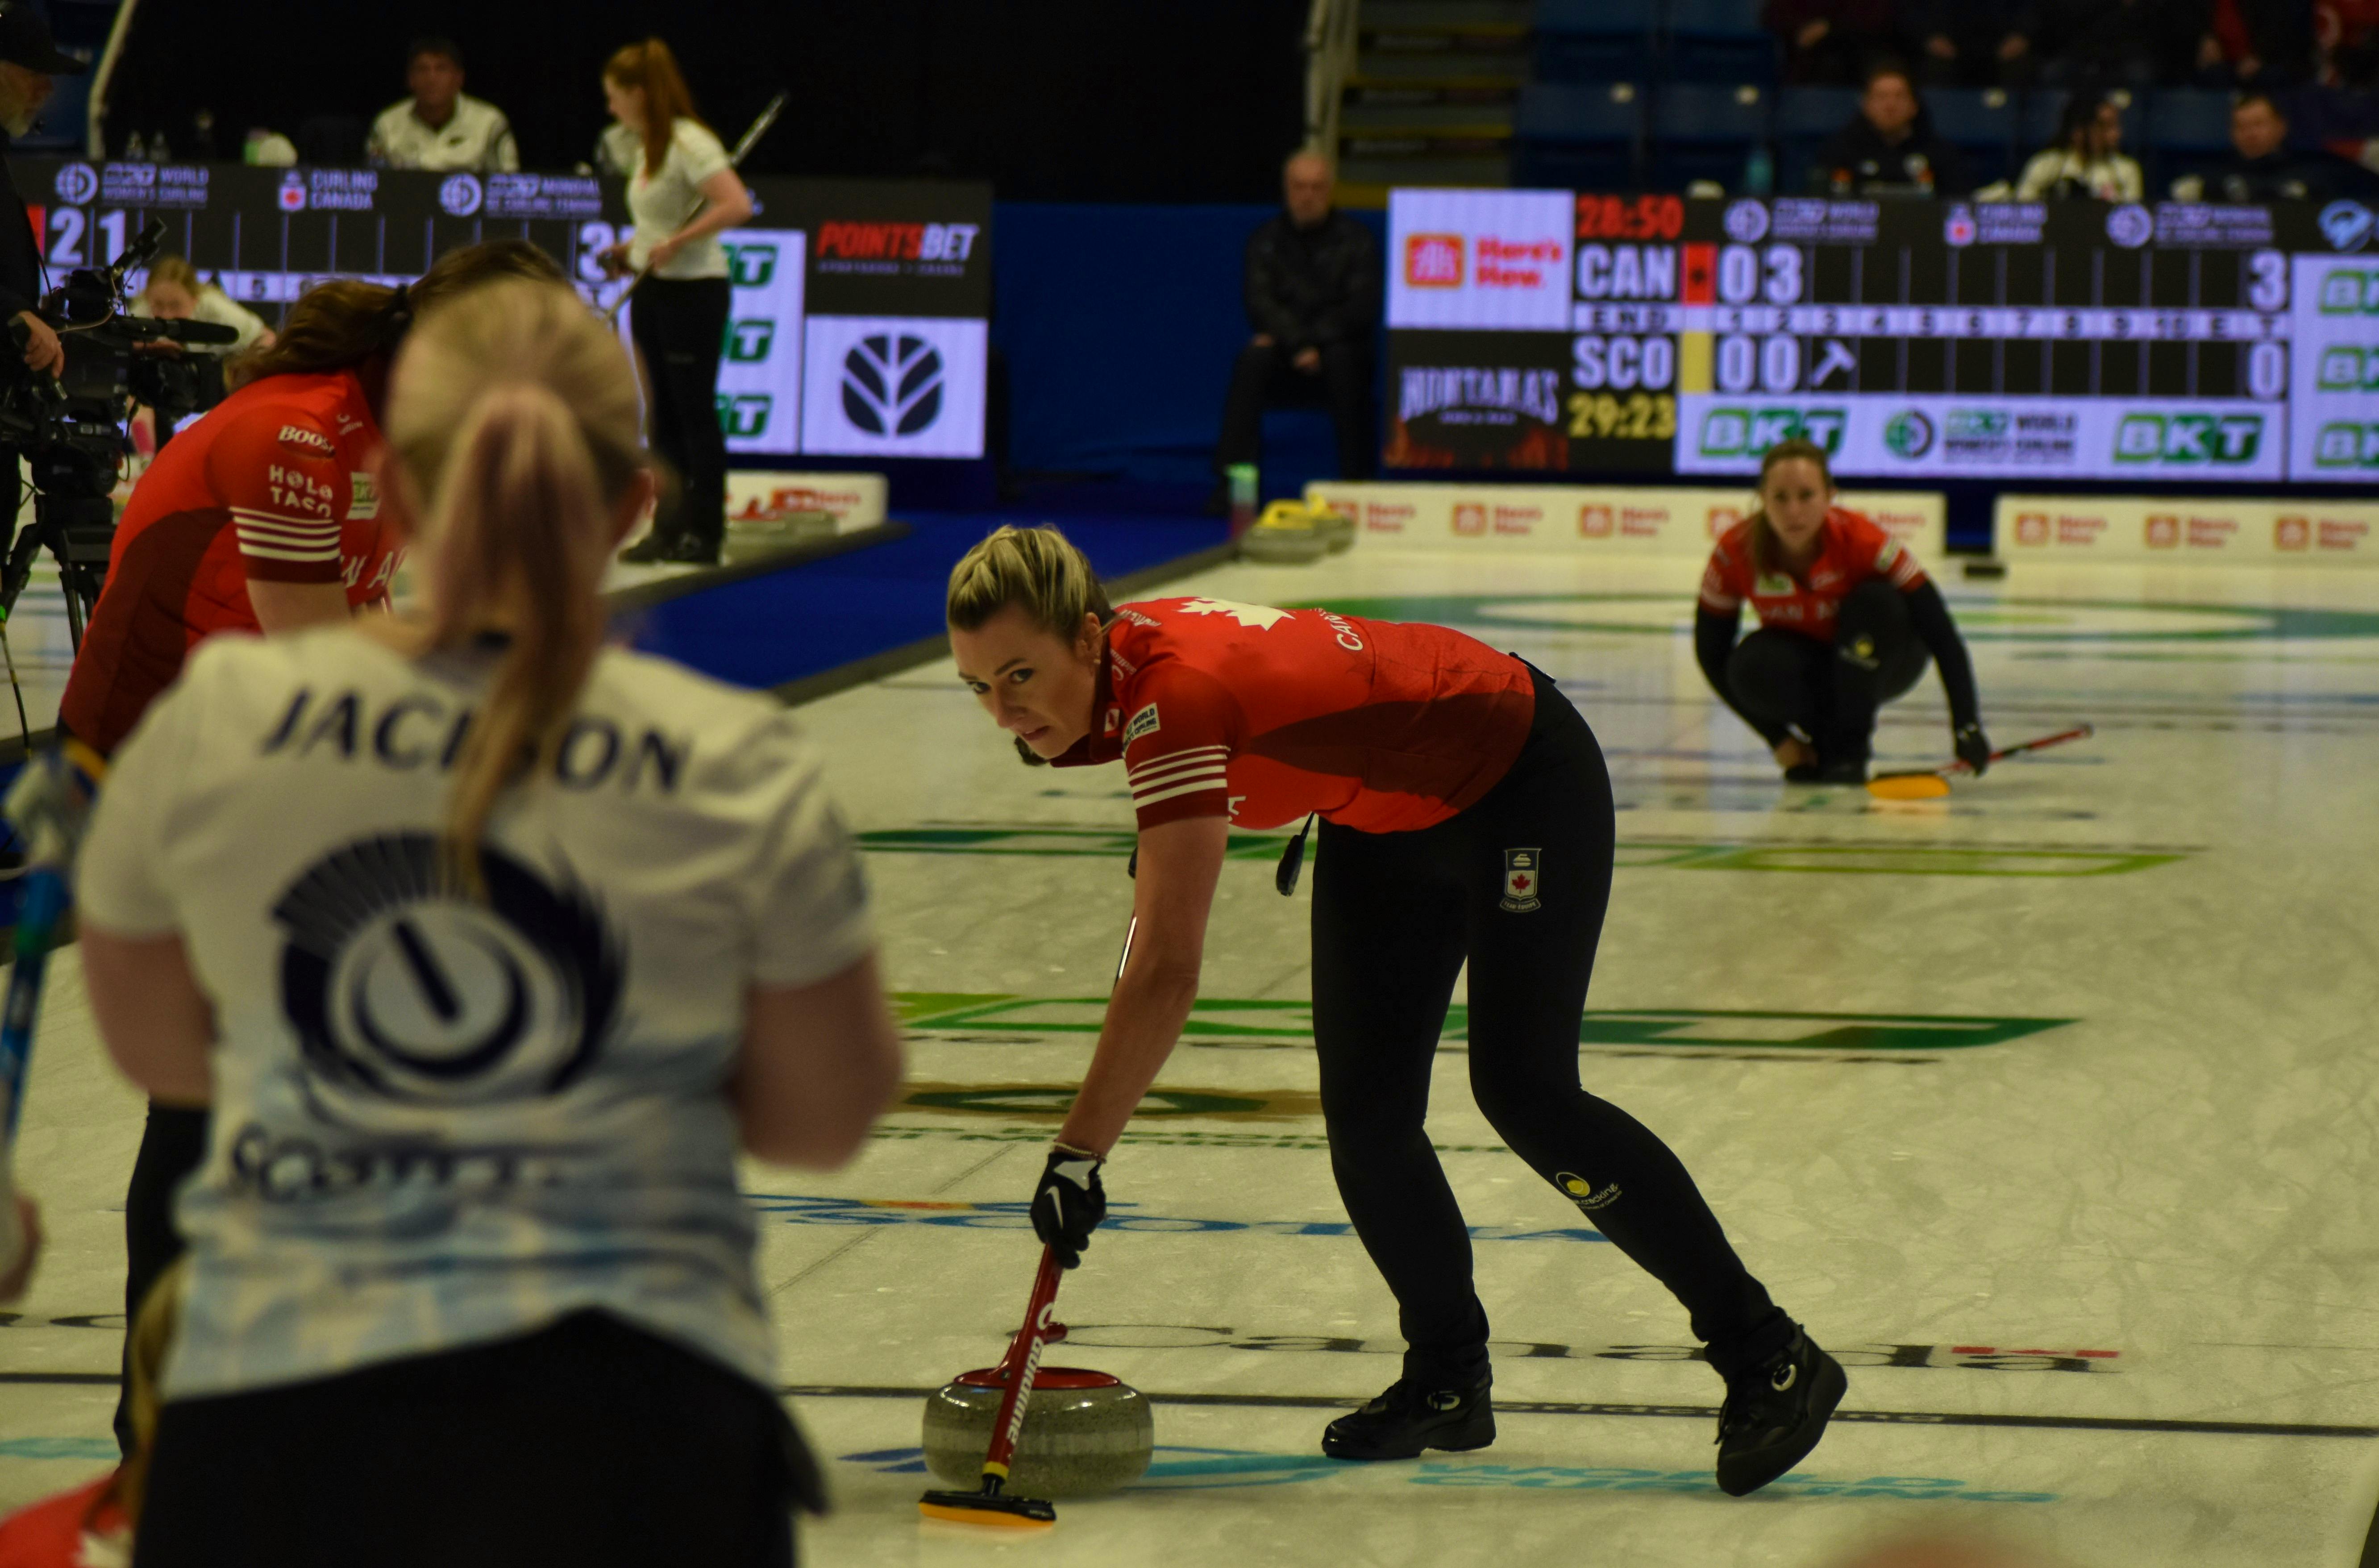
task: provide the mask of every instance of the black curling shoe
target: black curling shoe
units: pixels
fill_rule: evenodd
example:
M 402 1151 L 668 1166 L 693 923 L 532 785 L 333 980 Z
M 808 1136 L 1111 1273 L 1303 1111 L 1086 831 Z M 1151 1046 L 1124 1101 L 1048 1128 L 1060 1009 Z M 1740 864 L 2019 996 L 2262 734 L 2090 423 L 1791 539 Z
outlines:
M 1732 1378 L 1719 1420 L 1717 1478 L 1721 1489 L 1733 1496 L 1745 1496 L 1787 1473 L 1816 1447 L 1848 1386 L 1842 1366 L 1796 1328 L 1792 1342 L 1779 1355 Z
M 1413 1458 L 1428 1449 L 1460 1453 L 1488 1447 L 1496 1438 L 1489 1380 L 1467 1388 L 1432 1390 L 1412 1380 L 1401 1379 L 1362 1408 L 1328 1424 L 1321 1443 L 1324 1454 L 1337 1459 L 1369 1461 Z

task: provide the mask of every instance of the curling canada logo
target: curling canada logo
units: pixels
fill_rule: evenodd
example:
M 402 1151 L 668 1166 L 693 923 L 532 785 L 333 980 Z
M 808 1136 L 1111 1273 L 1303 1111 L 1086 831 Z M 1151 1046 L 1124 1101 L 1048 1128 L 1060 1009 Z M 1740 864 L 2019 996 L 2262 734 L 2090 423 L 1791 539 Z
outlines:
M 1540 908 L 1540 850 L 1533 848 L 1505 850 L 1504 894 L 1498 906 L 1507 912 L 1530 912 Z

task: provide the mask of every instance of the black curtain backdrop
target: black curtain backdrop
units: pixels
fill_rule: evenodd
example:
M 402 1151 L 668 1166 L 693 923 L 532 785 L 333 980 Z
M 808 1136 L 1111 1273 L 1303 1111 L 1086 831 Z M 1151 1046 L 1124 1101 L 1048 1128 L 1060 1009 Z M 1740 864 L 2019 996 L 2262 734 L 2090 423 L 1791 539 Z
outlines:
M 526 167 L 562 170 L 587 157 L 603 123 L 600 65 L 619 44 L 658 32 L 680 56 L 704 116 L 731 144 L 777 89 L 792 92 L 786 113 L 746 165 L 755 173 L 872 177 L 923 175 L 990 179 L 1006 199 L 1193 202 L 1275 199 L 1279 163 L 1301 131 L 1303 0 L 702 0 L 672 6 L 619 0 L 503 0 L 344 7 L 308 0 L 148 0 L 140 6 L 112 98 L 110 151 L 132 131 L 168 133 L 176 157 L 190 157 L 193 114 L 211 109 L 220 157 L 236 159 L 247 128 L 261 125 L 292 136 L 315 115 L 371 116 L 404 95 L 404 47 L 417 34 L 445 34 L 465 51 L 467 92 L 494 102 L 512 117 Z

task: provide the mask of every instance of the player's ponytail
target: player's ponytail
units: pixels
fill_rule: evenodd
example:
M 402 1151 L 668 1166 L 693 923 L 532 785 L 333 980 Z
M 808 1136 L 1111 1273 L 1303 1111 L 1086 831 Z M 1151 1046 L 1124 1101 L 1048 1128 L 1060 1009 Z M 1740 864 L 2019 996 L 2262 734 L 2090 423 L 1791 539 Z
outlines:
M 1830 494 L 1836 488 L 1827 452 L 1821 445 L 1803 438 L 1793 438 L 1771 444 L 1763 454 L 1755 493 L 1764 496 L 1766 482 L 1771 471 L 1782 462 L 1797 460 L 1815 464 Z M 1756 505 L 1745 522 L 1753 566 L 1757 573 L 1774 573 L 1781 570 L 1778 539 L 1762 506 Z
M 1054 526 L 1022 528 L 1004 525 L 972 549 L 952 570 L 948 584 L 945 618 L 953 629 L 973 632 L 1010 605 L 1020 606 L 1035 625 L 1070 644 L 1079 634 L 1084 616 L 1092 615 L 1103 625 L 1115 615 L 1105 590 L 1086 557 Z
M 566 289 L 522 283 L 489 286 L 427 314 L 409 340 L 392 381 L 388 434 L 417 504 L 429 612 L 427 647 L 450 651 L 501 637 L 504 651 L 458 755 L 447 819 L 445 864 L 459 887 L 476 895 L 483 889 L 478 848 L 489 816 L 507 788 L 551 771 L 606 630 L 599 584 L 610 555 L 614 512 L 642 466 L 633 373 L 617 339 Z

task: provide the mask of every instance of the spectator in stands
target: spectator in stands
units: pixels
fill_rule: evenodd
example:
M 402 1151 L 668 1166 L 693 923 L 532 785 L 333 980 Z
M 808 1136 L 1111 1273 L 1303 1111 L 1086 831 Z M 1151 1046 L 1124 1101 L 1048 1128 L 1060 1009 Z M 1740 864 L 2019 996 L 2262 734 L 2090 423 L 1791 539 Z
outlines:
M 2315 0 L 2313 24 L 2317 51 L 2317 79 L 2325 87 L 2362 92 L 2379 85 L 2379 0 Z
M 2194 64 L 2197 84 L 2210 88 L 2236 87 L 2277 90 L 2307 78 L 2313 67 L 2313 7 L 2300 0 L 2215 0 L 2204 12 L 2204 27 L 2197 41 Z
M 2209 10 L 2205 0 L 2061 0 L 2045 12 L 2039 78 L 2045 83 L 2089 88 L 2140 87 L 2187 80 Z
M 1928 195 L 1964 196 L 1974 187 L 1959 150 L 1935 134 L 1904 66 L 1886 61 L 1868 69 L 1858 113 L 1822 150 L 1811 174 L 1813 185 L 1835 194 Z
M 2016 190 L 2018 199 L 2030 200 L 2049 197 L 2095 199 L 2105 201 L 2137 201 L 2143 199 L 2144 181 L 2140 164 L 2119 151 L 2121 134 L 2120 112 L 2103 93 L 2078 90 L 2069 96 L 2061 115 L 2057 143 L 2035 155 L 2023 168 Z
M 2024 87 L 2035 74 L 2037 60 L 2032 43 L 2040 28 L 2035 0 L 1918 0 L 1911 8 L 1914 48 L 1913 57 L 1926 85 Z
M 2281 199 L 2325 199 L 2335 193 L 2336 178 L 2325 159 L 2301 159 L 2288 149 L 2288 122 L 2270 93 L 2251 90 L 2240 97 L 2232 111 L 2230 129 L 2234 157 L 2202 176 L 2186 176 L 2174 182 L 2172 195 L 2182 200 L 2210 199 L 2233 203 L 2252 203 Z
M 1322 402 L 1329 407 L 1335 430 L 1340 478 L 1364 477 L 1371 473 L 1375 436 L 1371 416 L 1372 341 L 1379 319 L 1382 286 L 1381 257 L 1370 229 L 1332 207 L 1334 172 L 1327 157 L 1309 149 L 1290 156 L 1283 170 L 1285 210 L 1251 235 L 1245 254 L 1244 301 L 1253 332 L 1238 355 L 1224 412 L 1215 464 L 1218 473 L 1259 459 L 1262 408 L 1271 401 Z M 1217 485 L 1215 510 L 1226 493 Z
M 1785 55 L 1785 78 L 1793 83 L 1842 84 L 1856 82 L 1868 62 L 1899 47 L 1897 32 L 1898 9 L 1894 0 L 1766 0 L 1761 24 L 1778 37 Z
M 407 84 L 413 96 L 384 110 L 374 122 L 368 145 L 368 161 L 379 166 L 423 170 L 516 171 L 520 165 L 513 136 L 505 115 L 490 103 L 463 94 L 464 68 L 460 49 L 449 39 L 427 36 L 413 42 L 407 54 Z

